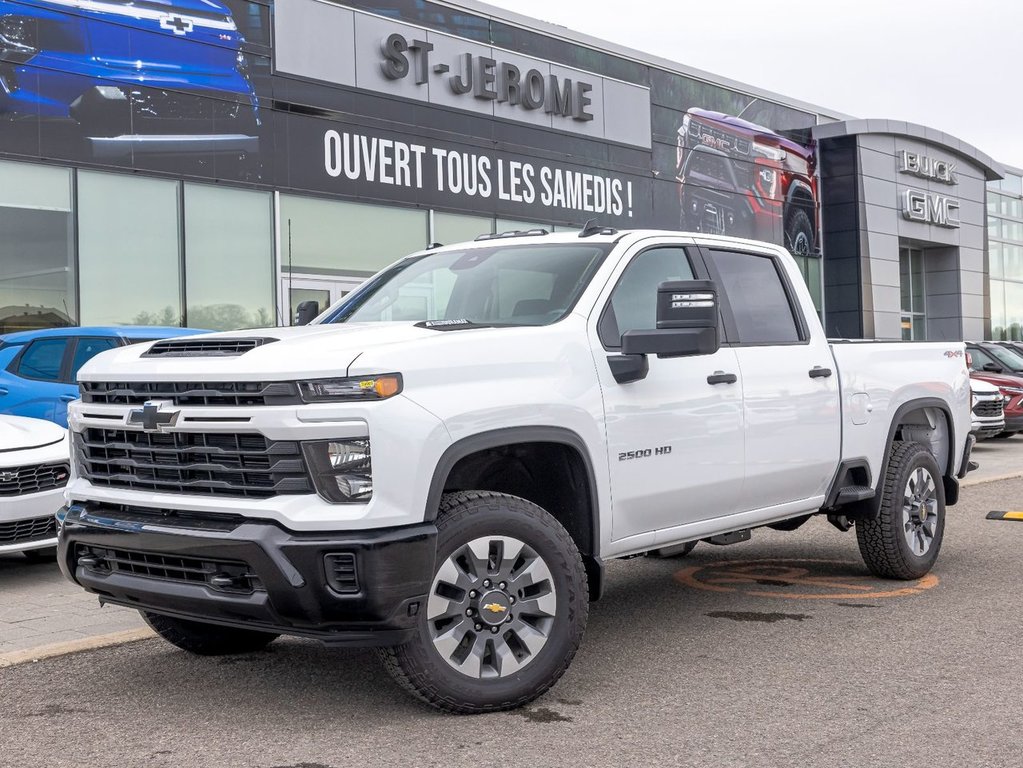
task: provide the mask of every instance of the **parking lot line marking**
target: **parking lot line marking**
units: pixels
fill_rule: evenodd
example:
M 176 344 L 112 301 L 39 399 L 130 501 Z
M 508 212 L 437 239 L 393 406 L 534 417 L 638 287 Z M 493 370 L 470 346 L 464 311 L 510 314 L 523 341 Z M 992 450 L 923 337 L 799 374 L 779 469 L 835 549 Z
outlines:
M 993 520 L 1023 521 L 1023 511 L 992 511 L 987 514 L 986 519 Z
M 74 653 L 134 642 L 150 638 L 155 636 L 154 632 L 147 627 L 139 628 L 47 645 L 0 654 L 0 669 L 8 667 Z

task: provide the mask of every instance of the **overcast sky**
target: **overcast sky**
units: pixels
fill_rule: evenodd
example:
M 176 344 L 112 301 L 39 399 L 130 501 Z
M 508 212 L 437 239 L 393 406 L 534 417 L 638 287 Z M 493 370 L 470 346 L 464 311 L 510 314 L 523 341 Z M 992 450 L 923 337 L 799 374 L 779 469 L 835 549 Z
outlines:
M 1023 0 L 738 0 L 697 2 L 657 0 L 598 1 L 590 0 L 486 0 L 495 5 L 710 72 L 857 117 L 906 120 L 937 128 L 976 146 L 997 160 L 1023 169 Z

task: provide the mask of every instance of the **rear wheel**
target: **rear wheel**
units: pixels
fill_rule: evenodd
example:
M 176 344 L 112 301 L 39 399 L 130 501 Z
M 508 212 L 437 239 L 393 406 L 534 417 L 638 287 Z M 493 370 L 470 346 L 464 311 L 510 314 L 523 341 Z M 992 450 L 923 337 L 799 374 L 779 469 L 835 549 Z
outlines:
M 878 517 L 870 521 L 857 521 L 856 526 L 857 540 L 862 557 L 872 573 L 885 578 L 910 580 L 922 577 L 931 569 L 937 558 L 942 543 L 945 518 L 945 499 L 941 472 L 934 457 L 926 447 L 917 442 L 896 442 L 890 454 L 888 467 L 883 481 L 882 500 Z
M 196 621 L 180 619 L 140 610 L 143 620 L 162 638 L 181 649 L 198 655 L 211 656 L 246 653 L 260 650 L 277 638 L 279 634 L 222 626 Z
M 421 611 L 417 637 L 399 647 L 380 649 L 381 658 L 398 683 L 423 701 L 445 711 L 467 714 L 508 710 L 528 703 L 548 690 L 566 670 L 580 644 L 588 613 L 588 587 L 582 559 L 570 535 L 549 513 L 524 499 L 504 494 L 472 491 L 444 495 L 437 519 L 438 535 L 437 565 L 426 609 Z

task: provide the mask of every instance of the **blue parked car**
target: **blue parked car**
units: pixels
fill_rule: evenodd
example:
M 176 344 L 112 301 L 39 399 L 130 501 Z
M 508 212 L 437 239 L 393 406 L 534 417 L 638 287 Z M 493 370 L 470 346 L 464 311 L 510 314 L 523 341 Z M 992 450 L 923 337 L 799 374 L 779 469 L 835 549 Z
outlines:
M 186 154 L 253 156 L 258 152 L 258 102 L 247 72 L 248 60 L 240 48 L 244 42 L 229 8 L 216 0 L 99 0 L 91 3 L 80 0 L 0 0 L 0 118 L 22 123 L 40 120 L 76 127 L 88 156 L 99 159 L 128 161 L 139 153 L 164 156 Z
M 203 333 L 208 331 L 173 327 L 126 326 L 122 327 L 68 327 L 19 332 L 0 336 L 0 413 L 48 420 L 67 427 L 67 404 L 78 397 L 77 373 L 84 363 L 100 352 L 120 346 L 166 338 Z

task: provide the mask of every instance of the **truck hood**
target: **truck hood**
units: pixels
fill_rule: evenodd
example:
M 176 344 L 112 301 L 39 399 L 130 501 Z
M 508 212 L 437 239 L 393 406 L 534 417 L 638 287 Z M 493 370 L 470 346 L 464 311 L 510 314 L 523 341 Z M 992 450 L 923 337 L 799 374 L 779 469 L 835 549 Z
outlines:
M 238 339 L 263 339 L 263 344 L 241 354 L 226 356 L 203 355 L 146 356 L 152 344 L 139 344 L 113 349 L 96 356 L 79 371 L 81 381 L 139 381 L 204 380 L 208 381 L 253 380 L 273 381 L 344 376 L 355 359 L 368 349 L 381 350 L 403 345 L 435 345 L 443 343 L 443 338 L 455 335 L 481 333 L 488 329 L 476 329 L 446 332 L 417 327 L 412 323 L 391 322 L 379 323 L 330 324 L 206 334 L 166 341 L 196 342 Z
M 4 415 L 0 417 L 0 454 L 7 452 L 31 449 L 58 443 L 64 439 L 66 431 L 63 427 L 48 421 L 37 419 Z
M 983 372 L 971 371 L 971 381 L 981 380 L 999 387 L 1004 387 L 1023 388 L 1023 377 L 1014 375 L 1002 374 L 984 371 Z
M 720 127 L 730 128 L 732 133 L 752 139 L 762 138 L 767 139 L 769 144 L 778 146 L 801 157 L 808 157 L 813 154 L 808 148 L 770 129 L 744 119 L 719 112 L 698 108 L 692 108 L 686 113 L 704 123 L 718 123 Z

